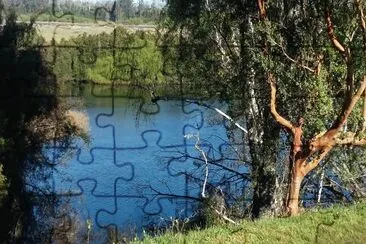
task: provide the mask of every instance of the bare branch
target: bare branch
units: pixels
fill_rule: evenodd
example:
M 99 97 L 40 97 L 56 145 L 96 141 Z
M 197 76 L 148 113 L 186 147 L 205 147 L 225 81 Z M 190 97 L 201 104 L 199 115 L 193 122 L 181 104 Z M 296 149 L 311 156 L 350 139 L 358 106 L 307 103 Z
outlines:
M 219 212 L 219 211 L 215 209 L 215 212 L 220 215 L 223 219 L 233 224 L 238 225 L 238 223 L 228 217 L 224 214 Z
M 257 0 L 259 11 L 259 15 L 261 20 L 264 20 L 265 19 L 267 15 L 265 7 L 265 0 Z
M 329 152 L 333 147 L 332 146 L 324 148 L 322 152 L 317 157 L 312 160 L 307 164 L 306 164 L 304 168 L 305 174 L 306 175 L 312 170 L 316 167 L 318 166 L 321 161 Z
M 202 154 L 205 164 L 205 176 L 202 188 L 202 190 L 201 194 L 202 198 L 206 198 L 206 187 L 208 179 L 209 170 L 208 169 L 208 160 L 206 154 L 202 148 L 201 149 L 200 142 L 200 138 L 199 134 L 195 135 L 185 135 L 185 137 L 189 139 L 191 137 L 195 137 L 196 139 L 195 148 Z
M 213 107 L 207 104 L 200 102 L 188 100 L 185 100 L 185 101 L 202 106 L 206 107 L 207 108 L 215 110 L 218 113 L 231 122 L 237 127 L 241 130 L 246 133 L 248 133 L 248 130 L 246 129 L 237 122 L 233 121 L 235 120 L 231 118 L 231 117 L 221 110 L 215 107 Z
M 320 177 L 319 184 L 320 185 L 319 188 L 318 193 L 318 197 L 317 202 L 319 203 L 321 202 L 321 198 L 323 189 L 324 173 L 324 169 L 322 169 Z
M 363 80 L 361 83 L 360 87 L 356 93 L 348 103 L 348 106 L 347 106 L 343 108 L 341 113 L 333 124 L 331 128 L 323 135 L 325 136 L 335 136 L 336 133 L 339 132 L 342 127 L 346 124 L 347 120 L 353 109 L 355 105 L 358 101 L 363 93 L 366 87 L 366 76 L 364 76 Z
M 329 8 L 327 5 L 325 12 L 325 16 L 327 27 L 327 29 L 328 35 L 333 45 L 340 53 L 343 57 L 346 57 L 346 48 L 340 43 L 335 35 L 334 30 L 334 26 L 331 17 L 331 13 Z
M 353 132 L 347 132 L 342 135 L 338 136 L 337 137 L 336 141 L 337 145 L 341 145 L 358 146 L 366 146 L 366 138 L 358 138 L 357 134 Z
M 316 71 L 316 70 L 309 67 L 300 63 L 296 60 L 289 56 L 285 50 L 285 49 L 282 44 L 277 43 L 274 39 L 273 41 L 272 37 L 270 41 L 272 42 L 279 47 L 280 47 L 285 57 L 290 61 L 294 63 L 301 68 L 303 68 L 313 73 L 317 72 Z
M 271 113 L 275 120 L 281 125 L 292 132 L 293 133 L 295 133 L 295 128 L 290 121 L 289 121 L 284 118 L 279 114 L 278 113 L 276 109 L 276 94 L 277 90 L 275 82 L 275 78 L 274 78 L 273 74 L 270 73 L 268 76 L 268 80 L 271 86 L 271 98 L 270 105 Z

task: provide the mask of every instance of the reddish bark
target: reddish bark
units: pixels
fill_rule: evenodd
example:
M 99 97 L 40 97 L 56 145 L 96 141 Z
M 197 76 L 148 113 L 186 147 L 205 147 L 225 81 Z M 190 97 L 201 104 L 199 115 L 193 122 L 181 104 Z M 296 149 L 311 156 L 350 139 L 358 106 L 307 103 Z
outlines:
M 264 20 L 265 19 L 267 15 L 265 5 L 265 0 L 257 0 L 258 5 L 259 13 L 260 20 Z
M 363 7 L 360 0 L 356 0 L 355 3 L 356 7 L 358 11 L 359 18 L 360 24 L 361 29 L 363 33 L 364 49 L 364 54 L 366 58 L 366 25 L 365 18 L 363 10 Z M 363 126 L 362 131 L 365 131 L 366 129 L 366 90 L 364 94 L 363 109 Z
M 290 167 L 291 171 L 289 189 L 289 194 L 287 203 L 287 207 L 290 215 L 297 215 L 301 183 L 304 177 L 311 171 L 318 166 L 321 161 L 331 150 L 335 145 L 366 145 L 366 139 L 356 139 L 356 133 L 349 133 L 343 140 L 339 139 L 341 128 L 346 124 L 347 120 L 355 105 L 358 101 L 365 90 L 366 86 L 366 75 L 358 90 L 348 103 L 348 107 L 344 108 L 329 130 L 324 133 L 321 133 L 309 140 L 304 145 L 301 140 L 303 121 L 301 118 L 297 126 L 295 126 L 290 122 L 277 113 L 276 108 L 276 91 L 277 91 L 274 78 L 271 73 L 268 78 L 271 85 L 271 112 L 275 120 L 292 134 L 293 138 L 292 143 L 292 151 L 290 157 Z
M 299 212 L 299 206 L 300 190 L 302 181 L 304 177 L 300 174 L 296 172 L 300 172 L 299 171 L 298 167 L 294 167 L 294 169 L 291 175 L 292 175 L 290 187 L 289 199 L 287 205 L 289 214 L 290 212 L 291 214 L 292 215 L 297 215 Z
M 276 122 L 286 129 L 292 135 L 293 139 L 291 144 L 290 163 L 289 189 L 287 201 L 287 208 L 290 215 L 297 215 L 299 212 L 299 204 L 300 190 L 302 181 L 306 175 L 319 165 L 319 164 L 336 145 L 349 145 L 362 146 L 366 145 L 366 138 L 358 138 L 356 133 L 351 132 L 341 135 L 341 130 L 346 124 L 348 118 L 362 95 L 365 94 L 364 101 L 364 130 L 366 126 L 366 74 L 360 84 L 358 91 L 354 94 L 354 76 L 355 72 L 350 49 L 340 42 L 337 38 L 331 16 L 331 12 L 328 6 L 326 6 L 325 15 L 325 20 L 328 36 L 333 46 L 341 55 L 347 67 L 347 72 L 345 81 L 347 88 L 345 95 L 342 109 L 330 128 L 325 132 L 320 133 L 304 143 L 302 141 L 303 132 L 302 127 L 304 122 L 301 118 L 296 126 L 278 113 L 276 109 L 276 95 L 277 89 L 274 75 L 270 72 L 267 77 L 270 84 L 271 91 L 270 108 L 271 113 Z M 355 1 L 360 19 L 360 25 L 364 35 L 364 47 L 366 56 L 366 26 L 364 18 L 363 9 L 359 0 Z M 258 0 L 259 16 L 262 21 L 267 17 L 264 0 Z M 312 71 L 319 75 L 320 67 L 320 62 L 316 72 Z

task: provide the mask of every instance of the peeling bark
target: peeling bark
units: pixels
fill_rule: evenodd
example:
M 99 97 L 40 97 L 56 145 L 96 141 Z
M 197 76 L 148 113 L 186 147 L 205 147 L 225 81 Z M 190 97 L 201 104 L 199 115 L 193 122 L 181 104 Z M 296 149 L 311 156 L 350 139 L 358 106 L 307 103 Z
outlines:
M 292 150 L 290 156 L 290 162 L 291 174 L 289 178 L 290 182 L 287 204 L 288 211 L 290 215 L 298 215 L 298 210 L 299 198 L 301 183 L 304 177 L 315 168 L 319 165 L 319 164 L 336 145 L 352 145 L 361 146 L 366 145 L 366 138 L 358 138 L 356 133 L 349 132 L 347 133 L 342 133 L 341 129 L 346 123 L 348 118 L 357 102 L 358 102 L 366 87 L 366 75 L 364 78 L 358 90 L 348 102 L 347 101 L 348 106 L 344 107 L 338 117 L 328 131 L 320 133 L 303 145 L 301 141 L 303 120 L 299 120 L 298 125 L 294 125 L 279 114 L 276 109 L 276 94 L 277 90 L 274 77 L 271 73 L 268 77 L 269 82 L 271 86 L 271 100 L 270 105 L 272 115 L 276 121 L 278 123 L 291 133 L 293 137 L 292 146 Z
M 291 180 L 290 189 L 290 194 L 288 204 L 288 210 L 291 214 L 293 216 L 298 214 L 299 212 L 299 198 L 301 185 L 303 178 L 304 177 L 300 175 L 295 172 L 292 173 L 293 176 Z
M 257 0 L 259 11 L 260 20 L 264 20 L 267 16 L 265 5 L 265 0 Z
M 360 24 L 361 29 L 363 33 L 363 38 L 364 44 L 363 49 L 364 47 L 364 54 L 366 58 L 366 25 L 365 18 L 363 10 L 363 7 L 360 1 L 361 0 L 355 0 L 355 4 L 358 11 L 359 18 Z M 366 129 L 366 91 L 364 92 L 363 111 L 363 122 L 362 131 L 365 131 Z

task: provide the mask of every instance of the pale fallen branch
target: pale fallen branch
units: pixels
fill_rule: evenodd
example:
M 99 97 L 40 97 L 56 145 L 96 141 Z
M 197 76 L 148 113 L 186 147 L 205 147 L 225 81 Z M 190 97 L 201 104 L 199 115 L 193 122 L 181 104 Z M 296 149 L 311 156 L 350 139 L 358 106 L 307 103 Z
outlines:
M 217 108 L 214 108 L 215 112 L 216 111 L 230 121 L 236 126 L 240 129 L 246 133 L 248 133 L 248 131 L 243 127 L 232 119 L 229 115 L 226 114 L 221 110 Z
M 239 225 L 239 224 L 225 215 L 221 213 L 217 210 L 215 208 L 215 212 L 219 215 L 221 216 L 219 217 L 221 217 L 225 220 L 233 224 L 238 225 Z
M 203 106 L 207 108 L 215 110 L 218 113 L 231 122 L 237 127 L 241 130 L 246 133 L 248 133 L 248 130 L 246 129 L 237 122 L 224 112 L 221 110 L 215 107 L 213 107 L 207 104 L 201 103 L 196 101 L 186 100 L 188 102 L 193 103 L 198 105 Z
M 193 137 L 196 138 L 195 148 L 201 153 L 204 159 L 205 165 L 205 176 L 201 194 L 202 198 L 207 198 L 206 193 L 206 187 L 208 179 L 209 170 L 208 169 L 208 160 L 206 154 L 202 148 L 200 146 L 200 139 L 199 134 L 196 135 L 190 134 L 183 136 L 188 139 L 189 139 Z

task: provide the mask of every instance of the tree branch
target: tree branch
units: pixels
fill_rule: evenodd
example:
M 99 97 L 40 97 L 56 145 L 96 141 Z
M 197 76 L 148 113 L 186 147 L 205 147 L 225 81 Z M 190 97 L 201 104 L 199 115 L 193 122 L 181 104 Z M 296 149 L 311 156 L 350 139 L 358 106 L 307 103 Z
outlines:
M 277 90 L 275 82 L 275 78 L 274 78 L 273 74 L 270 73 L 268 76 L 268 80 L 270 84 L 271 88 L 271 96 L 270 107 L 271 113 L 275 120 L 281 125 L 292 132 L 294 135 L 295 131 L 295 128 L 290 121 L 289 121 L 284 118 L 279 114 L 278 113 L 276 109 L 276 94 Z
M 362 131 L 365 131 L 366 129 L 366 90 L 364 93 L 363 109 L 363 122 Z
M 339 145 L 357 146 L 366 146 L 366 138 L 358 138 L 357 134 L 353 132 L 348 132 L 343 135 L 338 136 L 336 140 L 336 144 Z
M 186 101 L 191 103 L 196 104 L 200 106 L 203 106 L 207 108 L 215 110 L 218 113 L 231 122 L 237 127 L 241 130 L 246 133 L 248 133 L 248 130 L 246 129 L 237 122 L 234 121 L 229 115 L 225 113 L 221 110 L 215 107 L 213 107 L 207 104 L 201 102 L 193 101 L 187 99 Z
M 209 171 L 208 166 L 208 160 L 206 154 L 202 148 L 201 149 L 200 142 L 200 138 L 199 134 L 195 135 L 188 134 L 188 135 L 183 136 L 185 137 L 189 139 L 189 138 L 194 137 L 196 138 L 195 148 L 202 154 L 205 164 L 205 176 L 202 188 L 202 190 L 201 194 L 202 198 L 206 198 L 207 197 L 206 192 L 206 186 L 207 184 Z
M 312 170 L 316 167 L 318 166 L 321 161 L 329 152 L 333 147 L 334 146 L 330 146 L 325 148 L 324 148 L 322 152 L 316 158 L 312 160 L 307 164 L 306 164 L 304 168 L 305 174 L 306 175 Z
M 348 107 L 352 97 L 354 88 L 354 68 L 353 61 L 350 49 L 345 46 L 345 45 L 340 43 L 334 32 L 334 26 L 332 21 L 331 14 L 330 10 L 328 6 L 326 6 L 325 14 L 325 18 L 327 26 L 327 29 L 328 35 L 332 43 L 334 48 L 340 53 L 345 62 L 347 67 L 346 84 L 346 93 L 344 103 L 343 105 L 344 109 Z
M 260 20 L 264 20 L 265 19 L 267 15 L 265 7 L 265 0 L 257 0 L 259 11 Z
M 364 14 L 362 6 L 360 0 L 355 0 L 355 4 L 358 10 L 359 20 L 360 18 L 360 25 L 363 33 L 364 47 L 364 51 L 366 55 L 366 26 Z
M 238 225 L 238 223 L 228 217 L 224 214 L 219 212 L 219 211 L 215 209 L 215 212 L 219 215 L 225 220 L 233 224 Z
M 340 53 L 345 59 L 346 57 L 346 48 L 340 43 L 335 35 L 334 30 L 334 26 L 331 18 L 331 14 L 330 10 L 328 6 L 326 6 L 325 14 L 325 18 L 327 26 L 327 32 L 330 39 L 333 45 Z
M 353 109 L 355 105 L 358 101 L 363 93 L 366 87 L 366 76 L 364 76 L 363 80 L 361 83 L 360 87 L 356 93 L 347 104 L 349 105 L 343 108 L 341 113 L 335 121 L 331 127 L 324 135 L 325 136 L 335 136 L 335 134 L 339 132 L 342 127 L 346 124 L 347 120 Z
M 270 41 L 274 43 L 276 45 L 281 48 L 282 52 L 286 58 L 290 61 L 294 63 L 301 68 L 303 68 L 313 73 L 317 72 L 316 71 L 316 70 L 309 67 L 300 63 L 296 60 L 289 56 L 285 50 L 285 49 L 282 45 L 278 43 L 274 40 L 271 38 L 270 37 Z
M 363 33 L 363 37 L 364 45 L 363 44 L 364 50 L 364 54 L 366 57 L 366 26 L 364 14 L 363 10 L 363 6 L 361 4 L 360 0 L 356 0 L 355 3 L 357 10 L 358 8 L 358 13 L 360 21 L 360 25 Z M 365 131 L 366 129 L 366 91 L 364 92 L 363 117 L 363 124 L 362 131 Z

